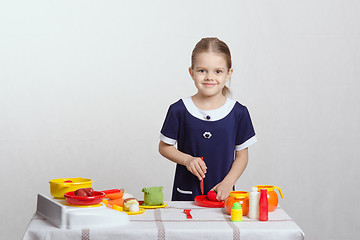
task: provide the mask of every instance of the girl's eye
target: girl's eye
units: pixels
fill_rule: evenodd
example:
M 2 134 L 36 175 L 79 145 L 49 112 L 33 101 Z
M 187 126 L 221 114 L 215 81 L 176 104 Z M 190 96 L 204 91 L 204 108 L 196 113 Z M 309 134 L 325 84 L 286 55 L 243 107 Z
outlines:
M 201 69 L 199 70 L 197 71 L 201 73 L 202 73 L 206 72 L 205 71 Z
M 221 70 L 217 70 L 217 71 L 215 72 L 219 74 L 223 72 Z

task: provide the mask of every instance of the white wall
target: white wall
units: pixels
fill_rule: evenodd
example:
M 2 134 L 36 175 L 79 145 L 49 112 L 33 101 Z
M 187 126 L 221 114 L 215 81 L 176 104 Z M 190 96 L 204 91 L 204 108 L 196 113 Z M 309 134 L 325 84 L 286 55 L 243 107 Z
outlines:
M 359 87 L 360 67 L 360 3 L 356 1 L 329 0 L 325 1 L 234 1 L 155 1 L 4 1 L 0 3 L 0 157 L 1 161 L 0 178 L 2 196 L 0 203 L 1 210 L 0 239 L 20 239 L 36 207 L 36 193 L 49 193 L 49 179 L 64 177 L 88 177 L 94 179 L 94 189 L 123 188 L 141 199 L 141 188 L 158 185 L 165 186 L 165 198 L 169 199 L 175 165 L 160 156 L 157 151 L 159 132 L 169 104 L 179 99 L 196 93 L 187 71 L 193 46 L 203 36 L 216 36 L 228 43 L 232 51 L 234 68 L 231 86 L 234 98 L 249 107 L 259 140 L 250 150 L 249 164 L 236 189 L 247 190 L 256 184 L 269 184 L 281 187 L 285 196 L 279 203 L 304 231 L 309 239 L 355 239 L 360 234 L 357 201 L 360 197 L 357 189 L 359 162 L 358 152 L 360 129 Z

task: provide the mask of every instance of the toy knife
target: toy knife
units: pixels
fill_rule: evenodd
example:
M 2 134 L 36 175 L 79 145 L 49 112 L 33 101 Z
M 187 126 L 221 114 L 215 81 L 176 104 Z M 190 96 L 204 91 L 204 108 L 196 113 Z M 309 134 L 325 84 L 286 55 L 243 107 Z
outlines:
M 192 219 L 192 215 L 190 213 L 191 209 L 184 209 L 184 213 L 186 214 L 187 219 Z
M 200 186 L 201 194 L 204 195 L 204 182 L 203 178 L 200 182 Z M 201 157 L 201 158 L 204 162 L 203 157 Z

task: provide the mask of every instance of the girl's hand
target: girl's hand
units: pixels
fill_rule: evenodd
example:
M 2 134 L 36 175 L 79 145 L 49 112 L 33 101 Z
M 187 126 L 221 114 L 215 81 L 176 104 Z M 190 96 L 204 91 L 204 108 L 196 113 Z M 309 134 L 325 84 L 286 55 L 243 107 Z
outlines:
M 186 161 L 185 164 L 186 168 L 200 180 L 201 180 L 204 178 L 205 178 L 206 169 L 207 169 L 205 162 L 200 158 L 194 157 L 192 157 Z
M 229 183 L 223 182 L 221 182 L 219 183 L 210 190 L 215 190 L 217 191 L 217 195 L 216 197 L 218 201 L 225 201 L 228 196 L 230 191 L 233 191 L 233 185 Z

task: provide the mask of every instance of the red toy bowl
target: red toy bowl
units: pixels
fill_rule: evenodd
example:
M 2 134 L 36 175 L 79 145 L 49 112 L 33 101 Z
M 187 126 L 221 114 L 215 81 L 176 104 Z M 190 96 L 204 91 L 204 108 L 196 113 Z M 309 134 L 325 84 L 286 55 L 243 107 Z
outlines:
M 95 205 L 101 203 L 105 196 L 105 193 L 101 191 L 95 191 L 93 192 L 93 196 L 89 197 L 76 196 L 74 191 L 70 192 L 68 192 L 64 194 L 64 196 L 66 200 L 69 204 L 76 205 Z
M 224 206 L 224 202 L 220 201 L 219 202 L 215 201 L 212 201 L 208 200 L 207 195 L 200 195 L 195 197 L 195 204 L 199 206 L 213 208 L 223 208 Z

